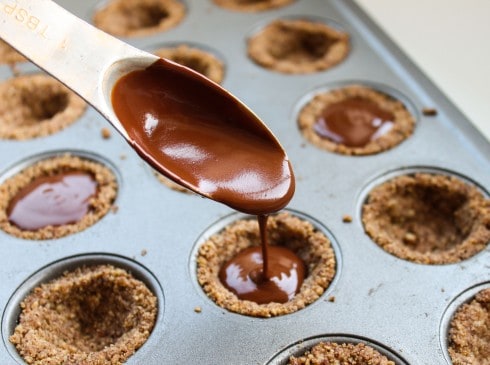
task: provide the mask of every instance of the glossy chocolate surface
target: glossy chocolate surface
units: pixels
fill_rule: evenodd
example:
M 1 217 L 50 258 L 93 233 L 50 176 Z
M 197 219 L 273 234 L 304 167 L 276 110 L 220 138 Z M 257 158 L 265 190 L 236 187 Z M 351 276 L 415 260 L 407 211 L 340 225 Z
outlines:
M 254 214 L 265 214 L 277 211 L 286 206 L 294 192 L 294 176 L 288 158 L 276 139 L 254 114 L 225 90 L 193 71 L 183 68 L 177 71 L 175 65 L 161 59 L 146 69 L 132 72 L 118 80 L 112 91 L 112 103 L 116 114 L 130 137 L 133 148 L 158 171 L 191 190 L 243 212 Z
M 68 172 L 51 176 L 39 177 L 23 188 L 18 193 L 10 203 L 7 211 L 9 220 L 13 224 L 24 230 L 36 230 L 50 225 L 57 226 L 75 223 L 82 219 L 89 209 L 89 200 L 97 192 L 97 184 L 92 175 L 82 172 Z
M 361 147 L 389 132 L 393 126 L 394 116 L 391 112 L 381 109 L 374 101 L 358 97 L 348 99 L 329 105 L 325 108 L 314 126 L 315 132 L 322 137 L 327 138 L 337 143 L 352 147 Z
M 268 246 L 268 279 L 263 274 L 263 259 L 261 247 L 251 247 L 242 251 L 234 257 L 221 268 L 219 275 L 220 280 L 229 290 L 233 292 L 242 300 L 249 300 L 260 304 L 264 304 L 272 302 L 284 303 L 292 299 L 299 290 L 301 286 L 306 273 L 305 266 L 303 262 L 294 252 L 287 248 L 279 246 Z

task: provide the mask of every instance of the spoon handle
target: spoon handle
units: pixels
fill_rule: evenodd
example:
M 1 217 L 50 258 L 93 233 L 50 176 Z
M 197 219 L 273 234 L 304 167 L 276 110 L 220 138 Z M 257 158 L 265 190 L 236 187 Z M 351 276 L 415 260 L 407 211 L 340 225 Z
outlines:
M 139 67 L 146 67 L 155 60 L 147 53 L 139 50 L 99 30 L 73 15 L 51 0 L 0 0 L 0 38 L 10 44 L 26 57 L 72 89 L 114 124 L 121 133 L 127 134 L 114 117 L 110 101 L 110 90 L 103 90 L 114 83 L 107 79 L 113 76 L 114 72 L 107 72 L 112 66 L 118 64 L 118 74 L 121 74 L 121 60 L 135 60 Z

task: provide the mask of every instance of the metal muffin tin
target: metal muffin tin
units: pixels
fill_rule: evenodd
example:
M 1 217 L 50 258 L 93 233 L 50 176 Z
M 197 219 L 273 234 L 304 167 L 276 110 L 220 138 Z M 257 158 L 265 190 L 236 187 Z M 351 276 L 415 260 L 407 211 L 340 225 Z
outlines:
M 56 135 L 27 141 L 0 141 L 0 180 L 4 179 L 43 153 L 70 151 L 97 159 L 114 169 L 119 180 L 118 213 L 110 213 L 92 227 L 64 238 L 40 242 L 18 239 L 0 231 L 0 242 L 3 253 L 0 258 L 2 327 L 1 364 L 23 363 L 8 339 L 14 327 L 18 309 L 12 306 L 38 283 L 48 280 L 65 268 L 84 263 L 107 262 L 132 270 L 154 290 L 160 300 L 158 322 L 148 342 L 129 359 L 128 364 L 284 364 L 289 355 L 324 338 L 370 342 L 383 353 L 393 353 L 398 364 L 449 364 L 445 353 L 448 311 L 454 310 L 451 304 L 473 287 L 490 283 L 490 248 L 458 264 L 434 266 L 415 264 L 397 258 L 380 249 L 364 232 L 360 219 L 362 202 L 371 187 L 395 175 L 417 171 L 440 171 L 461 176 L 484 189 L 490 186 L 490 145 L 446 98 L 351 0 L 299 0 L 287 7 L 260 13 L 238 13 L 217 7 L 209 0 L 186 0 L 187 16 L 177 28 L 147 37 L 128 39 L 130 43 L 147 50 L 177 42 L 199 44 L 216 51 L 226 64 L 224 86 L 244 101 L 268 124 L 288 152 L 297 176 L 297 191 L 289 207 L 319 222 L 328 229 L 336 243 L 341 265 L 340 273 L 325 295 L 308 307 L 293 314 L 269 319 L 258 319 L 231 313 L 218 307 L 204 295 L 196 279 L 194 254 L 201 239 L 230 218 L 231 209 L 200 197 L 171 191 L 156 179 L 152 171 L 115 132 L 109 140 L 101 139 L 100 129 L 109 125 L 90 107 L 80 120 Z M 296 115 L 306 96 L 319 89 L 352 81 L 369 84 L 383 85 L 397 92 L 415 113 L 417 123 L 414 135 L 395 148 L 379 154 L 365 157 L 351 157 L 320 150 L 306 142 L 297 128 Z M 284 17 L 310 17 L 338 24 L 350 34 L 352 50 L 344 62 L 327 71 L 306 75 L 285 75 L 261 68 L 247 58 L 246 39 L 256 30 L 273 20 Z M 100 1 L 57 1 L 77 15 L 89 21 Z M 436 107 L 437 117 L 427 117 L 418 112 L 425 107 Z M 20 64 L 16 70 L 22 73 L 37 71 L 32 64 Z M 0 79 L 12 77 L 12 69 L 0 66 Z M 354 223 L 341 222 L 344 214 L 354 216 Z M 195 313 L 194 307 L 201 307 L 201 313 Z M 334 303 L 327 299 L 335 295 Z

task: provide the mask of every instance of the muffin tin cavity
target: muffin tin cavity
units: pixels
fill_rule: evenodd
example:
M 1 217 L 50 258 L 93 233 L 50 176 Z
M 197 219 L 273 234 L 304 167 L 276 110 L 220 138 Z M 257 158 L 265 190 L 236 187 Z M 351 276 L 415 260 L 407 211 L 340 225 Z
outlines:
M 119 364 L 126 361 L 139 348 L 145 343 L 163 314 L 163 297 L 157 280 L 141 266 L 129 260 L 115 256 L 94 254 L 75 257 L 60 261 L 41 269 L 20 286 L 9 301 L 2 320 L 2 336 L 12 356 L 19 361 L 23 360 L 29 364 L 72 363 Z
M 333 286 L 332 281 L 340 274 L 340 258 L 339 251 L 328 231 L 319 224 L 300 214 L 293 212 L 284 212 L 270 217 L 267 229 L 268 239 L 271 246 L 278 245 L 289 248 L 301 258 L 307 267 L 307 274 L 299 292 L 289 301 L 283 304 L 273 302 L 266 304 L 259 304 L 245 300 L 241 300 L 221 283 L 218 275 L 221 268 L 227 261 L 246 248 L 260 245 L 260 238 L 257 218 L 243 215 L 233 215 L 215 225 L 198 240 L 196 252 L 197 280 L 208 297 L 212 299 L 217 305 L 230 311 L 249 316 L 258 317 L 270 317 L 283 315 L 295 312 L 314 302 Z
M 362 365 L 366 364 L 379 365 L 407 365 L 406 361 L 385 347 L 373 341 L 366 339 L 352 336 L 336 335 L 329 336 L 321 336 L 303 340 L 284 349 L 267 363 L 267 365 L 289 365 L 326 364 L 343 364 Z
M 0 229 L 9 234 L 19 238 L 38 240 L 60 238 L 83 230 L 93 225 L 109 211 L 117 195 L 118 183 L 115 175 L 106 164 L 85 156 L 68 153 L 52 153 L 30 160 L 30 164 L 26 167 L 22 167 L 16 174 L 9 173 L 0 186 Z M 87 191 L 87 185 L 94 184 L 94 192 Z M 62 224 L 56 224 L 60 219 L 64 219 Z M 78 217 L 70 220 L 71 216 Z
M 0 38 L 0 64 L 13 64 L 19 62 L 26 62 L 27 60 L 26 58 L 19 53 L 9 45 L 2 40 Z
M 297 117 L 298 127 L 305 138 L 314 145 L 324 150 L 347 155 L 366 155 L 375 154 L 393 148 L 412 135 L 415 128 L 415 117 L 409 110 L 408 106 L 399 99 L 394 91 L 380 85 L 347 84 L 317 90 L 306 97 Z
M 455 365 L 476 364 L 486 364 L 490 356 L 490 281 L 476 286 L 467 290 L 457 297 L 449 306 L 445 312 L 441 326 L 441 342 L 442 348 L 448 362 Z
M 279 19 L 272 22 L 267 25 L 248 39 L 248 56 L 257 64 L 267 69 L 287 74 L 303 74 L 312 73 L 329 69 L 342 61 L 347 57 L 350 47 L 348 34 L 329 25 L 329 22 L 322 22 L 318 20 L 293 18 L 289 19 Z
M 230 10 L 241 12 L 253 12 L 264 11 L 274 9 L 288 5 L 296 1 L 297 0 L 212 0 L 217 5 Z
M 32 74 L 12 78 L 0 83 L 0 139 L 8 139 L 23 140 L 50 135 L 63 129 L 80 118 L 86 109 L 86 103 L 74 93 L 56 80 L 44 74 Z
M 165 31 L 178 25 L 184 18 L 186 14 L 186 9 L 183 3 L 177 0 L 112 0 L 97 9 L 93 17 L 93 21 L 94 25 L 106 32 L 116 36 L 125 37 L 132 37 L 145 36 Z
M 386 251 L 400 258 L 422 264 L 449 264 L 470 258 L 485 248 L 490 240 L 490 201 L 475 185 L 456 176 L 436 170 L 422 171 L 411 171 L 392 177 L 376 186 L 370 191 L 362 207 L 362 220 L 366 233 L 380 246 Z
M 154 54 L 162 58 L 168 59 L 192 69 L 219 84 L 223 81 L 225 70 L 223 62 L 212 53 L 194 46 L 190 46 L 186 44 L 179 44 L 174 46 L 163 47 L 153 51 Z

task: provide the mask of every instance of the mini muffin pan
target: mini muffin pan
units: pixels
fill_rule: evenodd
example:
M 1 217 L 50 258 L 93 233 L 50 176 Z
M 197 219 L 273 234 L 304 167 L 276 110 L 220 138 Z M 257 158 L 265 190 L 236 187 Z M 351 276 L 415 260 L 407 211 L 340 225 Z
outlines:
M 297 177 L 296 193 L 288 208 L 319 223 L 328 230 L 340 268 L 335 279 L 320 299 L 295 313 L 272 318 L 255 318 L 229 312 L 208 299 L 197 282 L 195 256 L 200 243 L 226 221 L 231 223 L 237 215 L 230 208 L 192 194 L 182 194 L 162 185 L 153 172 L 112 129 L 110 139 L 101 138 L 101 128 L 111 128 L 96 111 L 89 107 L 77 121 L 55 134 L 26 141 L 0 140 L 0 182 L 44 155 L 69 153 L 92 158 L 108 165 L 118 178 L 117 206 L 97 223 L 81 232 L 55 240 L 35 241 L 15 238 L 0 230 L 1 255 L 0 260 L 2 327 L 1 364 L 24 363 L 8 340 L 15 326 L 22 298 L 37 285 L 50 280 L 65 270 L 92 263 L 107 263 L 127 269 L 149 286 L 159 300 L 157 322 L 148 341 L 128 360 L 128 364 L 178 364 L 199 362 L 203 364 L 286 364 L 288 355 L 300 353 L 323 339 L 370 344 L 398 364 L 450 364 L 447 354 L 447 324 L 458 303 L 468 300 L 473 288 L 490 284 L 490 247 L 459 263 L 443 265 L 423 265 L 400 259 L 382 250 L 365 232 L 361 220 L 362 206 L 371 189 L 395 176 L 420 172 L 430 172 L 456 176 L 480 189 L 487 197 L 490 184 L 490 144 L 448 100 L 351 0 L 298 0 L 286 6 L 263 12 L 239 12 L 220 7 L 210 0 L 185 0 L 186 15 L 180 24 L 167 31 L 125 40 L 138 47 L 150 51 L 160 44 L 182 43 L 197 44 L 217 51 L 227 70 L 222 85 L 242 100 L 264 120 L 288 152 Z M 392 149 L 369 156 L 346 156 L 322 150 L 309 143 L 297 128 L 297 117 L 300 109 L 315 92 L 346 84 L 375 85 L 395 91 L 416 119 L 414 134 Z M 273 20 L 303 18 L 338 26 L 350 35 L 350 52 L 345 60 L 328 70 L 305 75 L 285 75 L 262 68 L 247 57 L 247 39 Z M 90 23 L 94 13 L 107 1 L 58 0 L 60 4 Z M 19 74 L 40 72 L 31 63 L 19 63 L 14 66 L 0 64 L 0 83 Z M 436 108 L 437 115 L 424 115 L 423 108 Z M 342 222 L 345 215 L 352 217 L 352 222 Z

